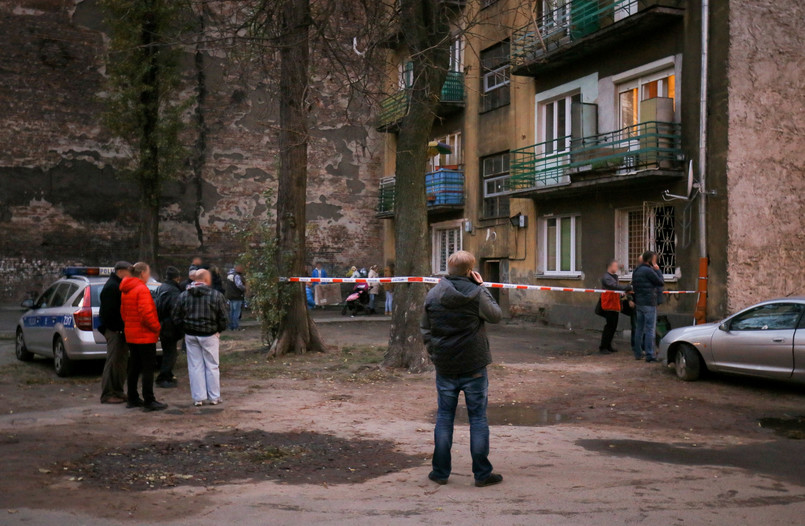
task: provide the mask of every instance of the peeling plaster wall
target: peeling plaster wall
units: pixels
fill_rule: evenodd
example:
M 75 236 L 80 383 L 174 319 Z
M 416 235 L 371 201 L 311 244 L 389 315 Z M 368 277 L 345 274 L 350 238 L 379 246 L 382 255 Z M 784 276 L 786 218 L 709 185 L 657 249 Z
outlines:
M 123 154 L 100 123 L 104 79 L 102 17 L 94 0 L 0 0 L 0 186 L 0 297 L 16 298 L 47 283 L 64 264 L 107 264 L 121 258 L 136 259 L 136 191 L 131 182 L 119 176 L 114 166 Z M 203 55 L 208 94 L 204 108 L 208 133 L 198 221 L 205 240 L 203 254 L 220 267 L 232 263 L 240 249 L 232 234 L 232 228 L 266 212 L 264 191 L 275 186 L 278 167 L 277 144 L 277 110 L 267 86 L 222 54 L 211 51 Z M 327 76 L 315 79 L 318 89 L 311 116 L 314 129 L 309 148 L 308 219 L 308 260 L 320 260 L 332 271 L 353 264 L 364 266 L 382 262 L 382 223 L 373 219 L 379 169 L 380 138 L 370 127 L 348 122 L 346 112 L 369 119 L 368 105 L 347 97 Z M 160 263 L 183 265 L 201 249 L 196 227 L 197 183 L 188 167 L 179 179 L 164 185 L 160 232 Z M 193 93 L 192 58 L 188 56 L 187 93 Z M 191 148 L 196 132 L 189 127 L 183 140 Z
M 805 17 L 805 4 L 798 0 L 731 0 L 730 5 L 729 102 L 729 149 L 727 164 L 729 205 L 728 284 L 729 310 L 733 312 L 757 301 L 805 291 L 805 219 L 805 149 L 802 144 L 805 133 L 805 85 L 802 80 L 805 69 L 805 40 L 801 25 Z

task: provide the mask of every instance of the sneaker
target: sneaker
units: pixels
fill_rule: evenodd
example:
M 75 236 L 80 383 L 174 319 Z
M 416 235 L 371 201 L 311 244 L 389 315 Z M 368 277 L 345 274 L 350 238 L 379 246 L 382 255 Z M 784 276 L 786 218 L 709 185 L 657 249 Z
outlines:
M 429 479 L 434 482 L 440 485 L 445 485 L 448 483 L 448 479 L 444 479 L 436 477 L 432 471 L 428 476 Z
M 485 487 L 501 483 L 503 479 L 502 475 L 496 474 L 492 474 L 485 479 L 481 480 L 475 480 L 475 487 Z
M 101 400 L 102 405 L 103 404 L 121 404 L 126 402 L 126 398 L 112 396 Z
M 618 351 L 618 349 L 610 347 L 608 350 L 610 353 L 617 353 Z
M 178 387 L 178 383 L 174 380 L 164 380 L 156 383 L 156 386 L 160 388 L 174 388 Z
M 132 408 L 142 407 L 144 406 L 144 402 L 141 398 L 137 398 L 135 399 L 131 399 L 127 402 L 126 407 L 127 408 L 131 409 Z
M 651 363 L 659 361 L 654 357 L 647 357 L 646 360 L 647 363 Z
M 610 351 L 606 349 L 599 349 L 599 354 L 606 355 L 611 354 L 611 351 Z
M 199 407 L 203 406 L 203 402 L 201 401 L 194 401 L 194 407 Z
M 222 403 L 223 401 L 223 400 L 219 398 L 220 399 L 212 400 L 211 399 L 210 404 L 213 405 L 217 405 Z
M 162 410 L 167 409 L 168 405 L 155 400 L 144 404 L 143 409 L 145 412 L 149 412 Z

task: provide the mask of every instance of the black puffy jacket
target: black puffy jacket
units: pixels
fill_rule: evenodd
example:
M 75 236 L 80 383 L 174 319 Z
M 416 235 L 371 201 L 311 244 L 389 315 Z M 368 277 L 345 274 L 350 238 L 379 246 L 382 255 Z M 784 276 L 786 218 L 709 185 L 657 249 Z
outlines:
M 633 271 L 632 280 L 632 285 L 634 292 L 634 301 L 637 306 L 657 306 L 659 296 L 664 285 L 663 273 L 659 270 L 655 270 L 652 266 L 645 264 L 641 264 L 637 269 Z
M 449 276 L 441 280 L 427 295 L 421 325 L 422 334 L 430 356 L 439 374 L 448 375 L 462 375 L 481 369 L 492 363 L 484 322 L 497 323 L 501 318 L 501 310 L 487 289 L 478 285 L 466 277 Z

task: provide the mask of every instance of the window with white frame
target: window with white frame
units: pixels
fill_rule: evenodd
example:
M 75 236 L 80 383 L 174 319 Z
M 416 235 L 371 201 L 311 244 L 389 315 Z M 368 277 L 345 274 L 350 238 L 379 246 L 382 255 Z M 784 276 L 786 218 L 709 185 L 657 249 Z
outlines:
M 463 53 L 464 51 L 463 40 L 460 35 L 453 39 L 450 48 L 450 56 L 449 71 L 454 72 L 463 72 Z
M 617 85 L 619 100 L 619 114 L 620 128 L 633 126 L 645 121 L 644 117 L 641 113 L 641 106 L 640 102 L 659 97 L 670 98 L 676 102 L 676 86 L 674 69 L 671 68 L 639 77 Z
M 447 274 L 447 262 L 450 255 L 462 249 L 462 233 L 461 222 L 439 227 L 433 226 L 433 274 Z
M 399 90 L 404 90 L 413 87 L 413 63 L 410 59 L 406 59 L 398 64 L 398 86 Z
M 428 171 L 433 172 L 441 168 L 448 167 L 454 169 L 460 168 L 463 164 L 462 135 L 460 131 L 434 139 L 435 140 L 446 144 L 450 146 L 452 150 L 450 154 L 440 154 L 433 157 L 428 160 Z
M 485 157 L 481 161 L 481 171 L 483 190 L 483 218 L 508 217 L 510 208 L 509 198 L 506 193 L 509 189 L 509 152 L 502 153 Z
M 510 72 L 509 41 L 504 41 L 480 52 L 481 68 L 481 82 L 482 96 L 481 112 L 489 111 L 510 104 Z
M 543 242 L 541 246 L 541 270 L 544 275 L 557 275 L 576 276 L 580 275 L 582 270 L 581 261 L 581 215 L 576 214 L 541 218 L 541 230 Z
M 570 150 L 571 134 L 571 110 L 573 103 L 582 102 L 580 93 L 566 95 L 557 99 L 540 103 L 540 127 L 541 137 L 544 143 L 544 155 L 564 152 Z
M 658 265 L 665 276 L 669 279 L 675 276 L 677 264 L 676 247 L 677 241 L 676 237 L 675 210 L 673 206 L 647 203 L 642 207 L 616 210 L 616 256 L 622 264 L 625 272 L 629 276 L 639 265 L 643 252 L 650 250 L 658 253 Z

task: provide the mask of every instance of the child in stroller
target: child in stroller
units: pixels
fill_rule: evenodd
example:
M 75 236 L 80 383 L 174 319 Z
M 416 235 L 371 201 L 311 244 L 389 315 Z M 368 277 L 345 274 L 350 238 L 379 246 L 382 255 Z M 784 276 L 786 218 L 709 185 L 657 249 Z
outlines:
M 369 285 L 366 283 L 357 283 L 353 289 L 353 292 L 346 298 L 344 307 L 342 309 L 342 315 L 346 315 L 349 310 L 351 317 L 353 317 L 362 312 L 368 315 L 369 311 L 367 307 L 370 299 L 369 292 Z

